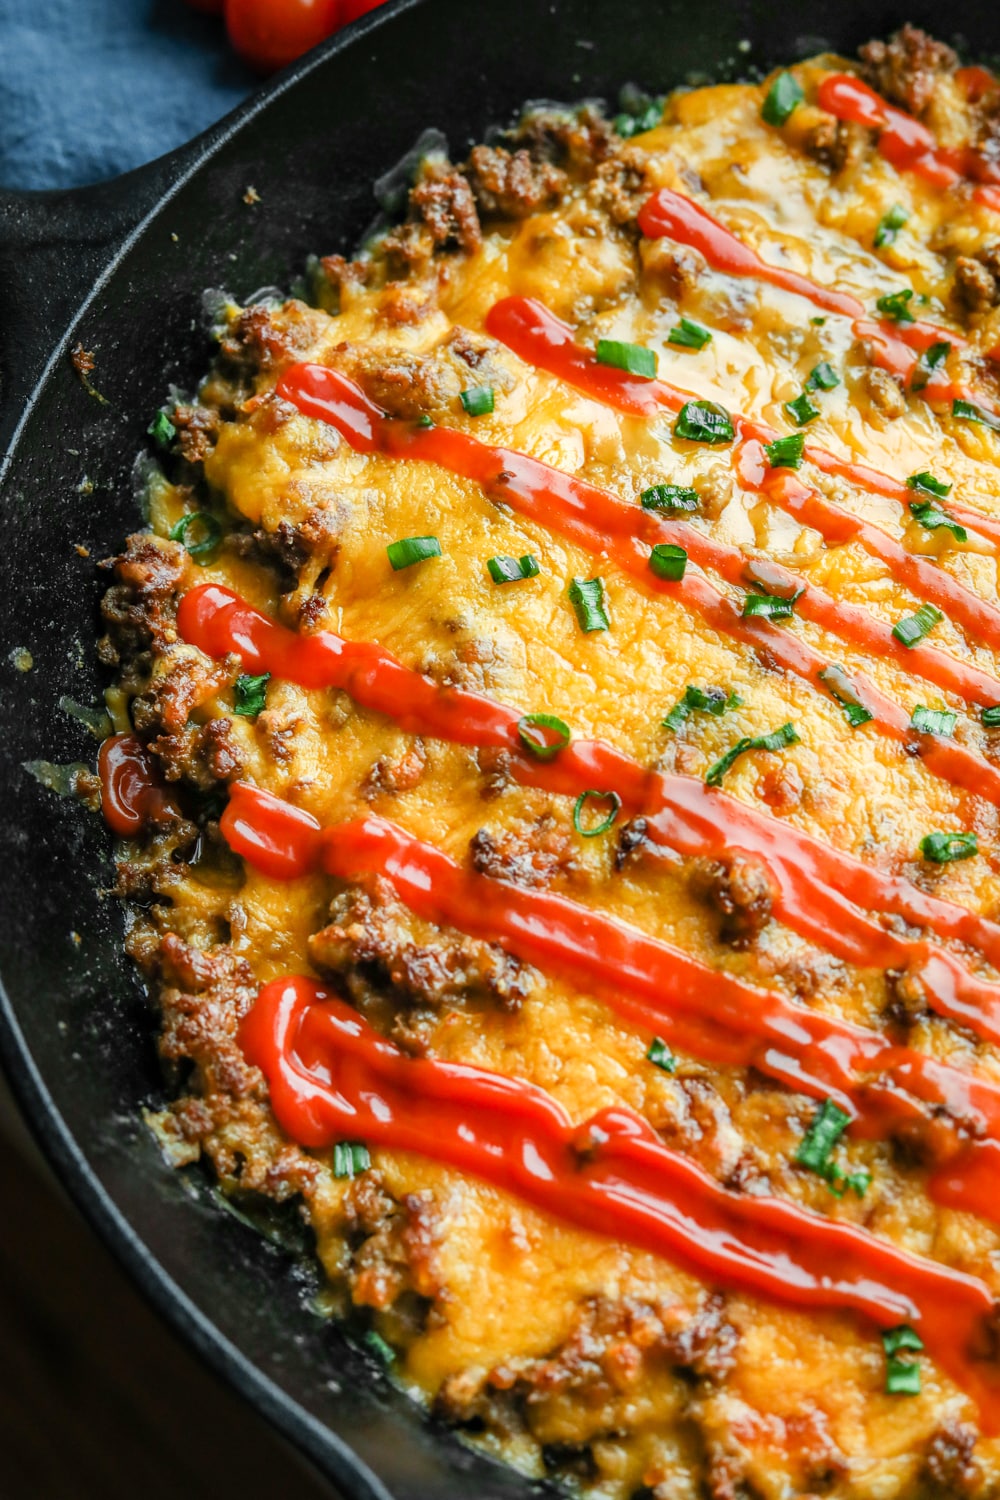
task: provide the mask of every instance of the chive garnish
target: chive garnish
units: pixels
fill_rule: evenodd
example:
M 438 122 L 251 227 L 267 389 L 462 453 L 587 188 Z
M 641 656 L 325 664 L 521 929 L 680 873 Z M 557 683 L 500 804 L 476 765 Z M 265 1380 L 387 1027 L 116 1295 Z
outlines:
M 664 99 L 651 97 L 632 85 L 626 85 L 621 91 L 619 98 L 621 112 L 614 118 L 613 125 L 617 133 L 624 138 L 653 129 L 662 122 Z
M 333 1173 L 336 1178 L 351 1178 L 369 1169 L 371 1165 L 371 1161 L 368 1149 L 363 1143 L 341 1142 L 334 1145 Z
M 922 838 L 919 848 L 922 857 L 932 863 L 943 864 L 959 861 L 975 856 L 978 852 L 978 841 L 975 833 L 950 833 L 942 831 L 935 831 Z
M 810 317 L 810 323 L 815 326 L 824 326 L 827 320 L 828 319 L 824 316 L 819 315 Z
M 909 212 L 899 203 L 893 205 L 881 219 L 875 233 L 873 243 L 875 248 L 881 248 L 894 242 L 898 232 L 908 222 Z
M 237 715 L 255 718 L 264 710 L 266 699 L 266 687 L 271 675 L 266 672 L 259 675 L 240 674 L 234 685 L 234 711 Z
M 622 805 L 621 799 L 616 792 L 590 789 L 579 795 L 574 805 L 572 818 L 575 830 L 584 838 L 592 838 L 607 832 L 614 824 Z M 589 828 L 583 826 L 582 815 L 588 799 L 595 799 L 611 802 L 610 810 L 603 820 Z
M 677 1061 L 666 1043 L 661 1037 L 654 1037 L 646 1053 L 646 1059 L 665 1072 L 672 1074 L 676 1071 Z
M 674 434 L 677 438 L 714 445 L 732 442 L 736 433 L 730 415 L 721 405 L 705 400 L 685 402 L 678 415 L 674 428 Z
M 661 727 L 677 733 L 693 712 L 706 712 L 720 718 L 727 710 L 742 706 L 742 700 L 735 692 L 726 693 L 723 689 L 713 686 L 703 689 L 691 683 L 686 688 L 682 697 L 661 722 Z
M 802 463 L 805 439 L 801 432 L 781 437 L 764 446 L 769 465 L 774 468 L 785 468 L 798 469 Z
M 896 1328 L 884 1331 L 881 1336 L 886 1357 L 886 1393 L 915 1395 L 921 1392 L 921 1369 L 918 1362 L 897 1358 L 899 1351 L 922 1351 L 924 1347 L 923 1341 L 914 1329 L 908 1325 L 901 1325 Z
M 943 509 L 926 500 L 909 501 L 909 510 L 921 526 L 927 530 L 946 529 L 950 531 L 957 542 L 966 542 L 968 534 L 965 528 L 958 523 Z
M 698 492 L 692 488 L 668 484 L 659 484 L 642 491 L 640 498 L 643 508 L 671 513 L 698 511 L 700 503 Z
M 749 593 L 744 597 L 741 614 L 744 618 L 764 618 L 775 622 L 787 620 L 793 616 L 796 599 L 801 595 L 801 590 L 794 597 L 784 598 L 764 593 Z
M 761 116 L 765 123 L 775 126 L 782 126 L 804 98 L 804 92 L 797 79 L 788 71 L 779 74 L 771 86 L 761 108 Z
M 983 708 L 981 714 L 981 721 L 984 727 L 991 728 L 1000 727 L 1000 705 L 994 705 Z
M 932 710 L 923 705 L 916 705 L 912 714 L 910 728 L 916 732 L 952 738 L 957 722 L 957 714 L 948 710 Z
M 932 344 L 921 354 L 910 380 L 910 386 L 913 391 L 921 391 L 925 389 L 932 374 L 944 363 L 951 351 L 952 345 L 946 341 L 940 341 Z
M 912 288 L 907 288 L 900 291 L 880 296 L 876 302 L 876 308 L 885 318 L 901 323 L 914 322 L 914 316 L 909 305 L 914 295 Z
M 424 429 L 433 428 L 435 424 L 429 414 L 425 413 L 417 417 L 415 425 L 419 428 Z
M 904 617 L 893 627 L 892 634 L 904 647 L 911 649 L 923 640 L 944 618 L 943 613 L 935 606 L 929 603 L 921 606 L 914 614 Z
M 498 555 L 487 560 L 487 567 L 494 584 L 504 584 L 537 576 L 541 570 L 536 558 L 531 553 L 518 558 L 502 555 Z
M 423 560 L 441 556 L 441 548 L 436 536 L 421 536 L 401 539 L 387 545 L 386 552 L 393 571 L 399 571 Z
M 467 414 L 474 417 L 493 413 L 495 404 L 494 389 L 490 386 L 481 386 L 467 389 L 460 392 L 460 401 Z
M 724 755 L 710 767 L 705 779 L 708 786 L 720 786 L 725 775 L 739 757 L 749 750 L 761 750 L 776 752 L 799 742 L 799 737 L 792 723 L 788 722 L 775 731 L 760 736 L 750 737 L 743 737 Z
M 603 338 L 598 340 L 596 348 L 596 358 L 598 363 L 617 368 L 644 379 L 652 379 L 656 377 L 658 360 L 655 352 L 641 345 Z
M 927 471 L 920 471 L 909 476 L 906 480 L 907 487 L 917 490 L 922 490 L 938 498 L 946 498 L 952 489 L 952 485 L 939 480 Z
M 837 664 L 830 664 L 819 671 L 818 676 L 842 708 L 848 723 L 853 727 L 858 727 L 873 719 L 873 714 L 862 702 L 855 686 L 843 668 Z
M 201 511 L 195 511 L 185 515 L 170 529 L 169 538 L 181 542 L 190 556 L 200 563 L 210 560 L 219 546 L 222 536 L 222 528 L 218 520 L 211 514 Z M 193 529 L 195 533 L 194 541 L 189 539 L 189 534 Z
M 846 1187 L 850 1188 L 861 1198 L 870 1183 L 870 1174 L 864 1170 L 848 1174 L 830 1159 L 833 1151 L 850 1122 L 851 1117 L 830 1098 L 823 1100 L 794 1156 L 795 1162 L 822 1177 L 836 1196 L 841 1197 Z
M 840 379 L 828 361 L 822 361 L 813 368 L 806 382 L 806 389 L 820 389 L 826 391 L 832 390 L 840 384 Z
M 547 713 L 536 713 L 523 716 L 518 720 L 516 728 L 523 747 L 536 758 L 543 761 L 551 759 L 570 743 L 571 733 L 568 725 L 558 717 Z
M 364 1334 L 364 1343 L 381 1362 L 387 1365 L 392 1365 L 395 1361 L 395 1352 L 385 1339 L 373 1329 Z
M 573 578 L 568 592 L 581 629 L 585 633 L 610 629 L 610 622 L 605 605 L 603 580 L 598 577 L 587 580 Z
M 684 576 L 689 556 L 684 548 L 675 544 L 658 543 L 653 546 L 649 558 L 649 568 L 659 578 L 670 581 L 680 581 Z
M 957 418 L 973 422 L 986 427 L 994 431 L 1000 431 L 1000 417 L 969 401 L 962 399 L 954 399 L 952 405 L 952 415 Z
M 812 403 L 807 391 L 803 391 L 798 397 L 784 403 L 785 409 L 799 426 L 804 426 L 820 415 L 820 409 Z
M 670 331 L 667 342 L 675 346 L 697 350 L 704 348 L 712 340 L 712 334 L 710 330 L 695 321 L 682 317 L 679 324 Z
M 156 413 L 147 430 L 148 433 L 160 447 L 168 447 L 176 434 L 176 427 L 163 408 Z

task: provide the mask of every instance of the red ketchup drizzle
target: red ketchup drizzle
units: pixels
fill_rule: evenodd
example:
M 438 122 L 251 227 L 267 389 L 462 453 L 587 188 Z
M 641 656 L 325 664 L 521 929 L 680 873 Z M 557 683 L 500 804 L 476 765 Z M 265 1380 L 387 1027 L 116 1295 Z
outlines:
M 978 947 L 1000 965 L 1000 928 L 959 906 L 925 894 L 905 880 L 885 874 L 695 779 L 652 772 L 602 741 L 573 740 L 553 761 L 543 763 L 523 753 L 516 731 L 518 712 L 464 689 L 444 687 L 403 665 L 381 647 L 364 645 L 365 673 L 348 671 L 353 645 L 326 631 L 302 637 L 273 621 L 221 585 L 200 585 L 181 599 L 177 623 L 183 639 L 217 658 L 237 651 L 247 671 L 272 673 L 307 687 L 347 687 L 361 707 L 384 713 L 411 732 L 478 746 L 506 746 L 512 754 L 512 770 L 520 782 L 572 797 L 593 786 L 617 790 L 627 815 L 648 814 L 647 838 L 686 855 L 721 858 L 737 848 L 764 861 L 777 891 L 774 912 L 796 931 L 860 967 L 907 967 L 919 972 L 931 998 L 944 1012 L 982 1032 L 1000 1028 L 998 986 L 974 978 L 949 954 L 932 952 L 926 943 L 892 935 L 856 908 L 892 913 L 942 936 Z
M 892 106 L 867 85 L 851 75 L 833 74 L 824 79 L 818 91 L 818 105 L 839 119 L 855 122 L 879 132 L 878 151 L 899 170 L 912 171 L 936 189 L 949 189 L 966 178 L 984 184 L 1000 184 L 1000 167 L 971 148 L 953 149 L 940 146 L 931 131 L 909 114 Z M 1000 210 L 1000 193 L 992 186 L 979 186 L 972 192 L 974 200 L 994 210 Z
M 642 380 L 616 368 L 599 365 L 592 350 L 575 343 L 572 330 L 535 299 L 509 296 L 496 304 L 486 316 L 486 330 L 513 350 L 524 362 L 543 368 L 592 397 L 631 415 L 654 417 L 663 409 L 677 411 L 688 400 L 697 399 L 695 394 L 659 380 Z M 837 475 L 862 488 L 895 501 L 905 509 L 913 494 L 904 483 L 863 465 L 844 460 L 818 446 L 806 444 L 805 457 L 823 471 Z M 949 499 L 948 508 L 963 523 L 1000 544 L 1000 520 Z M 780 434 L 766 425 L 736 413 L 733 419 L 741 435 L 769 443 Z M 831 504 L 831 512 L 850 514 Z M 887 325 L 869 324 L 882 330 Z
M 896 1047 L 876 1033 L 803 1009 L 776 992 L 756 989 L 626 924 L 555 894 L 524 889 L 467 870 L 386 820 L 371 816 L 325 830 L 307 814 L 267 792 L 237 782 L 219 825 L 232 850 L 269 875 L 289 879 L 320 869 L 341 879 L 356 880 L 377 875 L 389 880 L 400 900 L 421 918 L 496 943 L 519 958 L 601 997 L 613 1010 L 635 1025 L 663 1033 L 675 1046 L 719 1065 L 753 1067 L 790 1087 L 818 1098 L 834 1097 L 868 1135 L 921 1119 L 921 1102 L 947 1115 L 930 1129 L 946 1140 L 950 1202 L 961 1201 L 964 1163 L 968 1165 L 978 1205 L 980 1141 L 966 1141 L 964 1132 L 1000 1137 L 1000 1091 L 987 1081 L 971 1077 L 910 1049 Z M 1000 1205 L 986 1213 L 996 1220 Z
M 294 365 L 278 380 L 277 391 L 306 415 L 333 425 L 357 451 L 429 461 L 479 484 L 486 493 L 593 552 L 608 556 L 649 590 L 671 596 L 697 612 L 715 629 L 764 652 L 784 668 L 814 683 L 827 661 L 802 639 L 759 617 L 742 617 L 735 603 L 703 576 L 690 570 L 676 583 L 653 576 L 648 564 L 649 548 L 655 542 L 679 543 L 698 566 L 714 569 L 730 583 L 745 586 L 747 557 L 738 549 L 717 542 L 690 525 L 649 514 L 602 489 L 512 449 L 488 446 L 461 432 L 441 427 L 425 429 L 390 419 L 347 377 L 322 365 Z M 908 650 L 895 640 L 890 625 L 810 584 L 796 605 L 798 613 L 855 644 L 868 655 L 881 655 L 945 691 L 982 703 L 1000 702 L 1000 681 L 925 643 Z M 1000 801 L 1000 773 L 963 747 L 942 742 L 925 755 L 926 764 L 970 792 Z M 869 686 L 866 702 L 883 730 L 896 739 L 909 739 L 909 718 L 900 707 Z M 562 344 L 553 360 L 576 361 L 572 349 Z M 788 584 L 795 586 L 795 574 L 787 573 Z
M 554 1100 L 531 1084 L 461 1063 L 408 1058 L 312 980 L 295 976 L 266 985 L 240 1030 L 244 1052 L 267 1078 L 274 1113 L 283 1129 L 303 1146 L 320 1150 L 340 1140 L 362 1138 L 372 1145 L 415 1153 L 470 1174 L 588 1232 L 613 1236 L 685 1266 L 700 1278 L 798 1308 L 854 1311 L 884 1328 L 906 1322 L 917 1328 L 935 1359 L 980 1408 L 984 1431 L 1000 1430 L 996 1370 L 989 1365 L 987 1328 L 994 1306 L 987 1286 L 970 1276 L 910 1255 L 851 1225 L 826 1220 L 783 1200 L 728 1192 L 690 1160 L 665 1148 L 647 1123 L 627 1109 L 610 1107 L 577 1127 Z
M 114 833 L 121 837 L 135 837 L 149 822 L 160 823 L 169 822 L 178 816 L 175 805 L 163 785 L 161 776 L 151 756 L 139 739 L 130 734 L 116 734 L 104 740 L 99 750 L 98 769 L 101 786 L 101 806 L 105 820 Z

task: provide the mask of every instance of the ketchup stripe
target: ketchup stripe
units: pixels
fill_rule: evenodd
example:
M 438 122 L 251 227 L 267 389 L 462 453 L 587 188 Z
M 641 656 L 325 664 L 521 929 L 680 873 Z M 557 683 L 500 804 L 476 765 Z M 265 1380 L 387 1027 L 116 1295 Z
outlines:
M 743 442 L 742 452 L 753 452 L 753 462 L 738 462 L 739 477 L 746 487 L 762 492 L 775 504 L 837 546 L 854 540 L 885 564 L 892 575 L 915 594 L 938 605 L 957 624 L 994 649 L 1000 649 L 1000 609 L 984 601 L 932 561 L 911 553 L 883 530 L 822 496 L 787 470 L 770 470 L 761 449 L 779 435 L 766 425 L 738 415 L 733 418 Z M 536 301 L 525 298 L 504 298 L 486 316 L 486 329 L 527 363 L 547 371 L 594 398 L 627 413 L 648 416 L 663 408 L 674 410 L 697 396 L 660 381 L 639 382 L 625 372 L 600 367 L 592 351 L 574 343 L 572 330 Z M 804 455 L 820 468 L 857 482 L 857 466 L 841 462 L 824 450 L 807 447 Z M 906 508 L 914 493 L 896 481 L 886 481 L 877 491 Z M 976 528 L 979 514 L 973 511 L 969 525 Z
M 823 79 L 818 92 L 818 105 L 840 120 L 852 121 L 879 132 L 878 151 L 899 170 L 912 171 L 934 187 L 943 190 L 956 186 L 963 178 L 980 182 L 972 196 L 978 202 L 994 210 L 1000 210 L 1000 173 L 995 163 L 970 148 L 954 149 L 942 147 L 929 129 L 907 113 L 891 105 L 854 75 L 832 74 Z
M 1000 1041 L 1000 985 L 976 978 L 950 954 L 935 951 L 925 942 L 890 934 L 857 907 L 895 914 L 944 938 L 976 945 L 1000 966 L 1000 928 L 956 904 L 938 900 L 897 877 L 888 876 L 692 778 L 653 773 L 603 742 L 574 741 L 552 762 L 542 763 L 523 755 L 517 733 L 518 712 L 466 690 L 441 687 L 429 677 L 406 668 L 383 647 L 348 642 L 328 631 L 302 637 L 271 620 L 221 585 L 202 585 L 183 596 L 177 616 L 182 639 L 217 658 L 237 651 L 248 673 L 268 672 L 307 687 L 340 687 L 365 708 L 385 714 L 410 732 L 466 744 L 508 749 L 517 779 L 570 797 L 597 785 L 616 790 L 628 814 L 647 813 L 647 837 L 688 856 L 724 857 L 737 850 L 763 861 L 776 888 L 773 912 L 795 931 L 858 966 L 909 968 L 923 983 L 933 1009 Z
M 411 1152 L 466 1172 L 587 1231 L 614 1236 L 681 1264 L 701 1278 L 794 1307 L 854 1311 L 884 1329 L 905 1321 L 916 1327 L 938 1364 L 979 1404 L 985 1431 L 1000 1429 L 997 1376 L 985 1357 L 994 1302 L 986 1285 L 970 1276 L 909 1254 L 852 1225 L 831 1222 L 782 1200 L 728 1192 L 692 1162 L 664 1147 L 644 1120 L 622 1107 L 605 1110 L 577 1128 L 552 1098 L 534 1086 L 469 1065 L 408 1058 L 312 980 L 295 976 L 265 986 L 239 1033 L 246 1057 L 264 1072 L 277 1121 L 293 1139 L 314 1150 L 360 1136 L 373 1145 Z
M 642 511 L 606 491 L 514 450 L 489 446 L 447 427 L 422 429 L 388 419 L 349 378 L 324 366 L 304 364 L 291 367 L 278 381 L 278 392 L 306 415 L 335 426 L 356 450 L 429 461 L 476 483 L 514 509 L 598 554 L 612 556 L 617 564 L 650 591 L 669 594 L 697 612 L 713 628 L 766 653 L 768 658 L 816 686 L 827 661 L 801 638 L 760 617 L 742 617 L 735 604 L 703 576 L 689 569 L 680 581 L 661 581 L 648 567 L 648 551 L 654 541 L 680 543 L 696 563 L 715 568 L 733 583 L 742 582 L 746 559 L 738 549 L 726 547 L 683 523 L 664 520 Z M 853 606 L 841 604 L 816 586 L 809 586 L 797 605 L 800 614 L 853 641 L 870 655 L 881 654 L 945 690 L 987 703 L 1000 701 L 1000 681 L 924 643 L 907 651 L 892 635 L 890 627 Z M 943 743 L 929 746 L 924 758 L 929 769 L 966 790 L 1000 804 L 1000 772 L 963 746 Z M 881 729 L 893 739 L 910 741 L 909 716 L 872 686 L 866 686 L 866 701 Z
M 387 879 L 400 900 L 420 918 L 485 940 L 601 999 L 629 1023 L 664 1034 L 673 1044 L 715 1065 L 752 1067 L 792 1089 L 819 1098 L 834 1098 L 869 1135 L 921 1120 L 928 1105 L 942 1116 L 935 1128 L 952 1138 L 946 1158 L 951 1201 L 980 1210 L 979 1198 L 964 1199 L 963 1173 L 971 1172 L 971 1192 L 980 1194 L 979 1156 L 983 1137 L 1000 1140 L 1000 1088 L 907 1048 L 897 1047 L 876 1033 L 803 1008 L 777 992 L 758 989 L 618 920 L 551 892 L 529 890 L 470 871 L 385 819 L 369 816 L 325 829 L 307 814 L 267 792 L 237 782 L 219 825 L 232 850 L 271 878 L 291 879 L 318 869 L 343 880 Z M 986 1203 L 985 1214 L 996 1222 L 1000 1205 Z

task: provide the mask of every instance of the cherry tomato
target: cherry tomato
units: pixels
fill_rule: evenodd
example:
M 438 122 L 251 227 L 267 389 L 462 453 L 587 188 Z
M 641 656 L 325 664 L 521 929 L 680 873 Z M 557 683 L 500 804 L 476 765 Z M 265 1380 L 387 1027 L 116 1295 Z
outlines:
M 345 25 L 368 13 L 382 4 L 385 0 L 342 0 L 341 7 L 341 24 Z
M 341 25 L 341 0 L 225 0 L 225 19 L 230 40 L 235 50 L 253 67 L 263 72 L 270 72 L 285 66 L 332 34 Z

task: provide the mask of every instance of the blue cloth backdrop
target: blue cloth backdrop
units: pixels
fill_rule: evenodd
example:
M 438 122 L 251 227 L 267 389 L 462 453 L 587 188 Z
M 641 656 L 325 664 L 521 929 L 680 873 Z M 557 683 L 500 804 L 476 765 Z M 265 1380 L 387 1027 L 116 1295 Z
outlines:
M 65 188 L 105 179 L 148 161 L 192 137 L 234 107 L 256 83 L 255 77 L 228 49 L 220 20 L 191 11 L 181 0 L 0 0 L 0 185 L 19 188 Z

